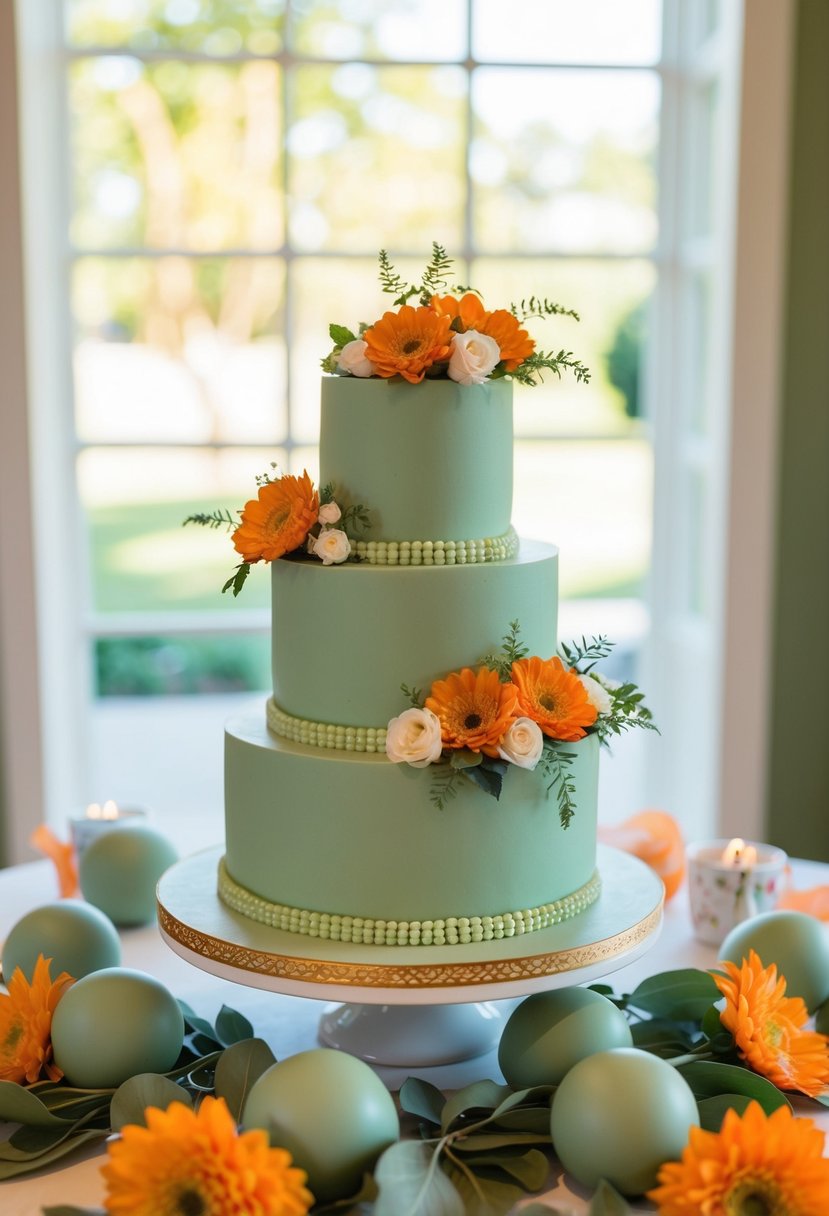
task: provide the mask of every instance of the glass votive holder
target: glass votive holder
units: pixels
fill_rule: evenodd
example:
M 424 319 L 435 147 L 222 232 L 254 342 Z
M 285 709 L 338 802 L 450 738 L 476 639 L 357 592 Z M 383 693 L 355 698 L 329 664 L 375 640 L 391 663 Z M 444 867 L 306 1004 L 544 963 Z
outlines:
M 732 928 L 743 921 L 775 907 L 784 887 L 788 858 L 783 850 L 772 845 L 735 839 L 731 840 L 714 840 L 688 845 L 687 852 L 690 909 L 696 937 L 699 941 L 716 946 L 721 944 Z
M 120 807 L 113 801 L 108 801 L 102 806 L 95 803 L 89 805 L 83 814 L 70 817 L 69 822 L 70 837 L 76 853 L 79 857 L 92 841 L 102 834 L 128 824 L 141 823 L 146 822 L 147 814 L 146 809 L 135 807 Z

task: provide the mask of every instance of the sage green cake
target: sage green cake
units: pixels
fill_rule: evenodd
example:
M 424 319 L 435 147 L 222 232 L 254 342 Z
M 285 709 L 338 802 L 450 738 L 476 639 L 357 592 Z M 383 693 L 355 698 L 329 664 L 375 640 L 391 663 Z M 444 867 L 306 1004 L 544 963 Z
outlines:
M 386 725 L 408 705 L 400 685 L 422 689 L 498 650 L 511 621 L 520 621 L 521 640 L 531 654 L 548 658 L 557 652 L 558 549 L 550 545 L 517 540 L 510 523 L 512 496 L 512 385 L 505 378 L 467 387 L 443 379 L 415 385 L 373 378 L 331 376 L 323 379 L 320 448 L 321 483 L 335 485 L 338 500 L 365 503 L 372 513 L 353 560 L 333 567 L 300 555 L 272 562 L 272 697 L 261 715 L 228 723 L 225 746 L 226 855 L 220 868 L 219 893 L 232 908 L 278 928 L 337 940 L 376 944 L 449 945 L 525 933 L 576 914 L 597 897 L 596 830 L 598 739 L 594 733 L 568 746 L 575 810 L 565 828 L 543 773 L 510 764 L 498 801 L 464 778 L 445 805 L 436 804 L 431 768 L 392 762 L 385 753 Z

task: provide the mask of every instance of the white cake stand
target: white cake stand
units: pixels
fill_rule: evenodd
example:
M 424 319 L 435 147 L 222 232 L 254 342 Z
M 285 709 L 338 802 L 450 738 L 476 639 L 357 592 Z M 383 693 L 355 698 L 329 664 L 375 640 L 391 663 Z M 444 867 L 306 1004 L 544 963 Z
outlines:
M 599 845 L 598 864 L 602 880 L 601 896 L 585 913 L 547 929 L 490 942 L 451 946 L 362 946 L 289 933 L 258 924 L 225 907 L 216 894 L 217 867 L 223 851 L 220 846 L 178 862 L 161 879 L 157 892 L 159 925 L 163 939 L 182 958 L 211 974 L 254 988 L 345 1004 L 321 1018 L 320 1040 L 377 1064 L 427 1066 L 465 1059 L 488 1052 L 499 1039 L 504 1015 L 497 1002 L 600 978 L 640 957 L 656 939 L 662 923 L 663 884 L 650 868 L 630 855 Z

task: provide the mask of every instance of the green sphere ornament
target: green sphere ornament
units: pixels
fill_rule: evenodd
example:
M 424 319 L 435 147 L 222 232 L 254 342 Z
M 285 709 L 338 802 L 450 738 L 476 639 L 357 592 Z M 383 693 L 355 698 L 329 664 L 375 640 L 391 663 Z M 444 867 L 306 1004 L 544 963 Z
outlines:
M 625 1015 L 605 996 L 586 988 L 574 987 L 532 994 L 514 1009 L 504 1028 L 498 1050 L 498 1061 L 506 1081 L 514 1090 L 540 1085 L 557 1085 L 578 1061 L 598 1051 L 632 1046 L 632 1035 Z
M 242 1124 L 245 1129 L 260 1128 L 267 1132 L 271 1145 L 288 1149 L 296 1165 L 308 1172 L 308 1186 L 318 1203 L 347 1198 L 357 1193 L 364 1173 L 371 1170 L 381 1152 L 399 1138 L 399 1121 L 394 1101 L 382 1081 L 364 1061 L 338 1050 L 319 1048 L 299 1053 L 273 1065 L 253 1084 L 243 1109 Z
M 699 1125 L 698 1107 L 689 1085 L 670 1064 L 656 1056 L 634 1048 L 620 1048 L 585 1057 L 567 1073 L 553 1097 L 551 1116 L 552 1145 L 564 1168 L 586 1187 L 594 1188 L 603 1177 L 626 1196 L 640 1195 L 655 1185 L 659 1168 L 667 1160 L 678 1160 L 688 1140 L 690 1128 Z
M 811 1014 L 829 998 L 829 930 L 816 918 L 795 910 L 783 910 L 763 913 L 740 923 L 729 932 L 719 951 L 719 958 L 739 965 L 753 948 L 765 967 L 776 964 L 778 975 L 786 980 L 786 996 L 801 996 Z
M 52 960 L 50 973 L 53 980 L 64 971 L 77 980 L 94 971 L 119 965 L 121 961 L 121 947 L 117 932 L 111 920 L 100 910 L 81 900 L 67 899 L 40 906 L 23 916 L 12 928 L 3 946 L 1 967 L 7 983 L 18 967 L 30 981 L 39 953 Z
M 86 899 L 107 914 L 117 926 L 144 925 L 156 918 L 155 889 L 160 876 L 179 858 L 170 842 L 155 829 L 143 824 L 121 826 L 102 834 L 89 844 L 80 857 L 79 874 L 81 889 Z
M 184 1031 L 183 1015 L 176 1000 L 163 984 L 145 973 L 127 968 L 114 968 L 91 973 L 68 989 L 57 1005 L 52 1022 L 51 1034 L 55 1061 L 71 1085 L 83 1088 L 114 1088 L 129 1078 L 140 1073 L 165 1073 L 174 1066 L 181 1050 Z

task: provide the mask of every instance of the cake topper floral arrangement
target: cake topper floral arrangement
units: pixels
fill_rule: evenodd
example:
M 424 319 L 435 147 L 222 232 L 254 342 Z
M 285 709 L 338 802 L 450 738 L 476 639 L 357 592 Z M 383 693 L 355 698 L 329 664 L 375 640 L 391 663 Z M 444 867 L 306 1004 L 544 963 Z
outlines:
M 539 351 L 523 324 L 532 318 L 568 317 L 579 320 L 577 313 L 547 299 L 529 298 L 506 308 L 486 309 L 479 292 L 468 286 L 450 286 L 453 261 L 439 244 L 433 241 L 432 256 L 419 284 L 407 284 L 393 267 L 384 249 L 379 253 L 379 276 L 383 292 L 393 295 L 396 311 L 388 310 L 373 324 L 360 323 L 357 335 L 344 325 L 332 324 L 329 330 L 335 348 L 321 361 L 324 372 L 357 377 L 401 378 L 415 385 L 426 379 L 449 378 L 466 387 L 505 377 L 533 387 L 548 370 L 560 377 L 564 368 L 572 371 L 578 381 L 588 382 L 590 371 L 568 351 Z M 417 305 L 409 303 L 416 296 Z
M 634 727 L 656 730 L 652 715 L 635 683 L 613 681 L 596 669 L 596 664 L 609 655 L 613 646 L 603 636 L 560 647 L 560 654 L 545 660 L 531 655 L 520 641 L 519 623 L 513 620 L 499 653 L 483 656 L 477 670 L 465 668 L 433 682 L 428 695 L 402 684 L 402 690 L 413 705 L 388 723 L 385 749 L 390 760 L 418 767 L 435 766 L 432 801 L 441 810 L 454 795 L 464 777 L 498 800 L 509 765 L 531 770 L 538 767 L 548 780 L 547 793 L 555 790 L 562 827 L 567 828 L 575 812 L 575 784 L 570 767 L 576 755 L 566 747 L 594 733 L 605 746 L 612 737 Z

